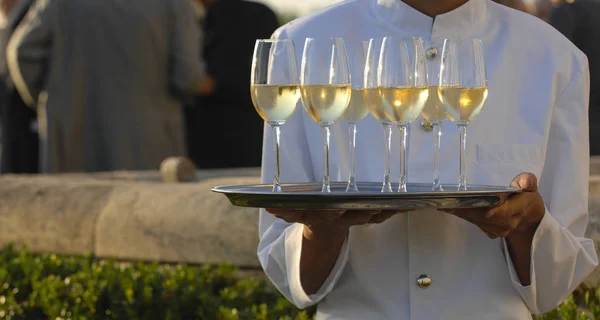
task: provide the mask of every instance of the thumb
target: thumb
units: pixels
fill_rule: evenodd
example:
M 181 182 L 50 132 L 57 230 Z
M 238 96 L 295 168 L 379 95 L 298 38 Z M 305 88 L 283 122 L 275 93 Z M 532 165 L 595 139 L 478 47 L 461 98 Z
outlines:
M 512 187 L 523 189 L 524 191 L 531 192 L 536 192 L 538 189 L 537 177 L 534 174 L 530 173 L 522 173 L 513 179 L 510 185 Z

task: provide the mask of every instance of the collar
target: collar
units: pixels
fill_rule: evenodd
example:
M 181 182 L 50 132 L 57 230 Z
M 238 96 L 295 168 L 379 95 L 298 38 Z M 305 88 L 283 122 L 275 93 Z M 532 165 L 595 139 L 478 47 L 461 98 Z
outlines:
M 464 35 L 464 30 L 473 27 L 477 24 L 485 19 L 487 11 L 487 0 L 470 0 L 461 6 L 451 11 L 432 18 L 416 10 L 400 0 L 370 0 L 372 5 L 372 9 L 377 19 L 391 27 L 409 35 L 419 36 L 426 40 L 438 39 L 446 37 L 459 37 Z

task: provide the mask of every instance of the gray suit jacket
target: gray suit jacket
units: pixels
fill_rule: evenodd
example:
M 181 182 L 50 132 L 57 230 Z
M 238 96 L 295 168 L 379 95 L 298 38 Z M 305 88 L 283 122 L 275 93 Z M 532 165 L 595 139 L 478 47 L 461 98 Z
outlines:
M 204 67 L 199 59 L 200 55 L 201 32 L 195 23 L 194 11 L 189 0 L 38 0 L 11 39 L 7 51 L 10 74 L 25 102 L 38 108 L 38 117 L 42 147 L 42 168 L 43 172 L 134 170 L 156 169 L 165 157 L 185 155 L 181 106 L 182 94 L 191 93 L 203 79 Z

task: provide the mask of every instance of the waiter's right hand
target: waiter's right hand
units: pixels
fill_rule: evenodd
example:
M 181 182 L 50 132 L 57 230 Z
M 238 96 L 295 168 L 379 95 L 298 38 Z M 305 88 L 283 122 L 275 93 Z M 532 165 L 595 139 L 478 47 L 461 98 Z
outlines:
M 385 221 L 397 214 L 406 211 L 357 210 L 323 210 L 319 211 L 303 210 L 273 209 L 265 209 L 272 215 L 289 223 L 300 223 L 305 225 L 309 232 L 305 232 L 305 235 L 319 236 L 324 235 L 346 235 L 352 226 L 370 224 L 377 224 Z

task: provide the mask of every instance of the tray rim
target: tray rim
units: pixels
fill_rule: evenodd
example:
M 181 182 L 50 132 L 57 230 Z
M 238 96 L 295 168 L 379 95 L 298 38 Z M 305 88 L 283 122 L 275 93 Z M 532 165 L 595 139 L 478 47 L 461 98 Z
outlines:
M 404 193 L 394 192 L 387 193 L 379 192 L 361 192 L 357 193 L 335 192 L 328 193 L 312 192 L 285 192 L 279 193 L 259 191 L 241 190 L 234 190 L 244 188 L 272 188 L 272 184 L 242 184 L 238 185 L 224 185 L 211 187 L 211 191 L 227 195 L 237 194 L 256 195 L 279 197 L 283 196 L 302 197 L 310 196 L 328 198 L 414 198 L 448 198 L 467 197 L 504 194 L 514 194 L 523 192 L 523 189 L 506 186 L 482 185 L 475 184 L 469 186 L 477 189 L 473 190 L 461 191 L 456 190 L 450 191 L 438 191 L 408 192 Z M 320 187 L 321 183 L 315 182 L 306 182 L 302 183 L 286 183 L 282 184 L 282 188 L 309 186 Z M 371 185 L 375 187 L 381 186 L 381 182 L 356 182 L 360 189 L 360 185 Z M 431 187 L 430 183 L 408 183 L 408 186 L 421 187 Z M 341 185 L 345 186 L 348 182 L 331 182 L 331 185 Z M 455 184 L 446 184 L 446 186 L 458 186 Z M 487 190 L 482 189 L 487 187 Z

